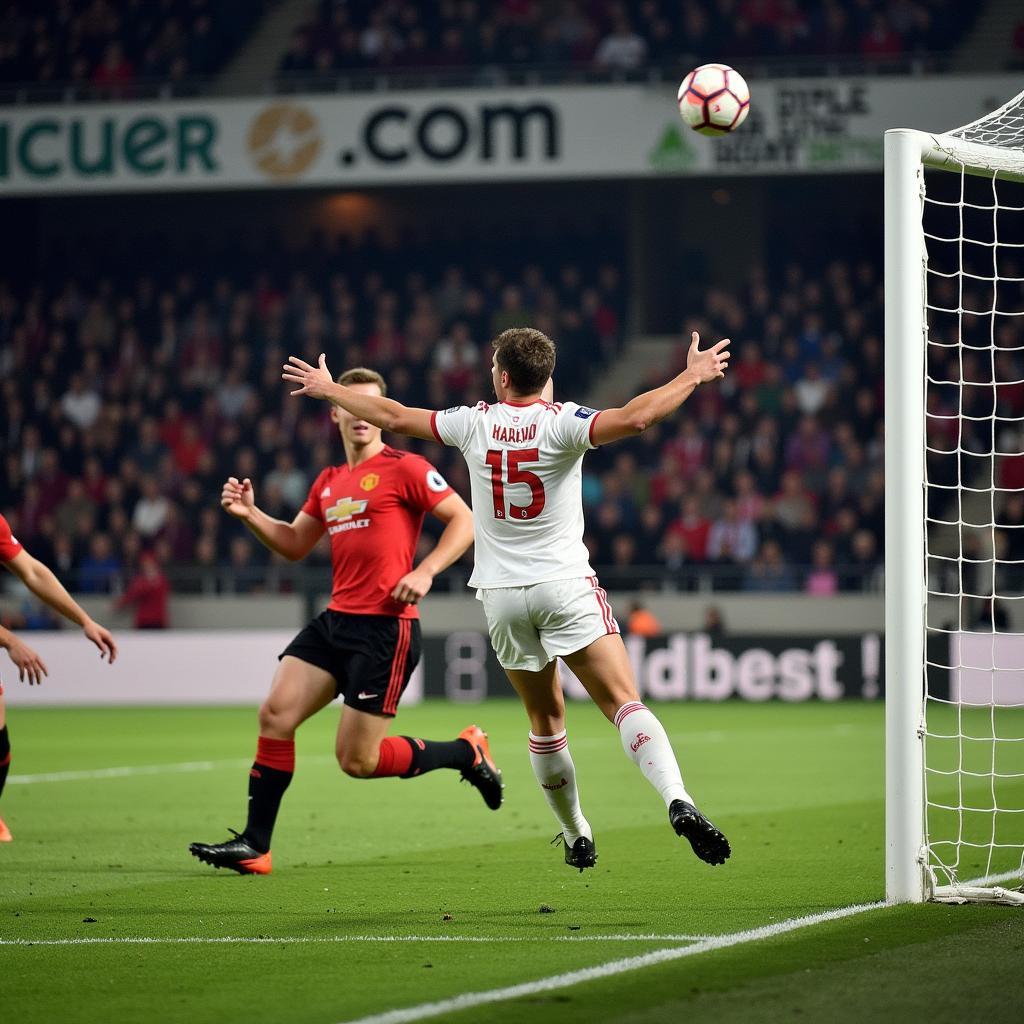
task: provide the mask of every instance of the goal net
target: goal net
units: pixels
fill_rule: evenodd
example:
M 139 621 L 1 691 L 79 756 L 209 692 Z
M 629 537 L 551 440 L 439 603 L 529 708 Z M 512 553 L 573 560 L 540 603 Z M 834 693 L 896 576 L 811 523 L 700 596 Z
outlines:
M 1024 96 L 1023 92 L 991 115 L 941 136 L 896 130 L 886 136 L 887 698 L 887 893 L 891 899 L 976 900 L 1024 903 L 1024 567 Z

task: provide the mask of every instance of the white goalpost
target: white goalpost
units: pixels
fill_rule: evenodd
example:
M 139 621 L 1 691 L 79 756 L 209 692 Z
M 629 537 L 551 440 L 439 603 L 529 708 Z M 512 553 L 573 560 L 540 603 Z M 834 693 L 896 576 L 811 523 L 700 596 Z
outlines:
M 886 696 L 886 893 L 888 900 L 1024 903 L 1024 534 L 1024 91 L 994 112 L 957 130 L 937 135 L 896 128 L 885 136 Z

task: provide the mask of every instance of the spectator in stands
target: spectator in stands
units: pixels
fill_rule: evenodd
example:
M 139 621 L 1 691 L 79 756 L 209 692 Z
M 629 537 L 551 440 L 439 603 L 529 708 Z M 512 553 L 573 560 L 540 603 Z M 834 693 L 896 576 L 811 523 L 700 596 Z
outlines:
M 115 552 L 110 536 L 105 533 L 96 533 L 91 539 L 88 553 L 79 566 L 77 574 L 77 589 L 85 593 L 110 593 L 121 576 L 122 564 Z
M 836 593 L 839 587 L 839 579 L 834 567 L 832 550 L 831 546 L 827 540 L 818 540 L 813 547 L 813 566 L 806 579 L 804 588 L 807 593 L 816 596 L 830 596 Z
M 726 628 L 724 618 L 720 608 L 714 605 L 706 606 L 701 631 L 708 635 L 710 639 L 715 640 L 721 639 L 726 634 Z
M 121 42 L 114 40 L 107 44 L 100 64 L 93 75 L 93 82 L 103 93 L 113 98 L 124 98 L 130 94 L 129 88 L 135 77 L 134 67 L 126 57 Z
M 155 555 L 145 551 L 140 557 L 139 572 L 131 581 L 123 594 L 114 604 L 119 610 L 134 605 L 134 625 L 136 629 L 166 629 L 169 625 L 169 598 L 170 586 Z
M 796 582 L 792 570 L 785 563 L 780 545 L 774 540 L 766 540 L 750 565 L 744 583 L 744 590 L 757 592 L 792 591 L 796 589 Z
M 698 500 L 690 496 L 684 501 L 681 516 L 669 525 L 667 533 L 669 537 L 675 536 L 681 539 L 689 560 L 695 562 L 705 562 L 708 556 L 708 544 L 711 528 L 710 521 L 702 516 Z
M 91 387 L 87 387 L 82 374 L 73 374 L 68 390 L 61 399 L 61 409 L 64 415 L 80 430 L 88 430 L 94 425 L 100 414 L 102 404 L 99 394 Z
M 143 538 L 151 539 L 157 536 L 163 528 L 168 516 L 170 504 L 167 498 L 161 491 L 159 482 L 152 476 L 148 476 L 143 479 L 141 487 L 141 495 L 135 505 L 132 515 L 132 526 Z
M 656 616 L 641 601 L 633 601 L 630 607 L 626 630 L 627 634 L 650 638 L 656 637 L 662 633 L 662 626 Z

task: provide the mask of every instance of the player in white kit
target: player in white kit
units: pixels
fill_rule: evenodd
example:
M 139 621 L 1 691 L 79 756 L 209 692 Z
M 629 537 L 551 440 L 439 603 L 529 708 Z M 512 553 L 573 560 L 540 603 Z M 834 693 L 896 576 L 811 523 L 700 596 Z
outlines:
M 334 383 L 322 354 L 317 368 L 292 355 L 282 378 L 300 386 L 294 393 L 326 400 L 383 429 L 440 442 L 460 449 L 470 471 L 475 538 L 475 568 L 469 583 L 482 601 L 495 654 L 524 704 L 530 720 L 529 751 L 535 775 L 562 829 L 566 863 L 582 870 L 596 863 L 592 829 L 582 812 L 565 726 L 565 706 L 554 659 L 562 658 L 620 734 L 624 750 L 665 801 L 674 832 L 687 839 L 697 856 L 710 864 L 722 864 L 731 852 L 725 836 L 698 810 L 685 787 L 667 735 L 655 715 L 640 701 L 631 665 L 604 590 L 599 585 L 583 541 L 582 458 L 593 447 L 638 434 L 675 411 L 699 385 L 723 377 L 729 358 L 727 339 L 702 352 L 694 331 L 685 371 L 665 385 L 639 396 L 620 408 L 598 411 L 572 403 L 550 402 L 556 346 L 542 332 L 529 328 L 512 328 L 495 339 L 492 376 L 497 403 L 435 411 L 408 408 L 390 399 L 360 393 Z

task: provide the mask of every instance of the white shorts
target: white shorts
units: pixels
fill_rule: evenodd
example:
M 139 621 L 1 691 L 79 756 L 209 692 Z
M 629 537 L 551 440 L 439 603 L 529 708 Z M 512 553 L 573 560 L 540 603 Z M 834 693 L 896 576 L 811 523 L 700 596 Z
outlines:
M 483 604 L 492 646 L 502 667 L 515 670 L 538 671 L 555 658 L 580 651 L 602 636 L 620 632 L 604 590 L 595 576 L 535 584 L 530 586 L 478 590 L 477 597 Z

